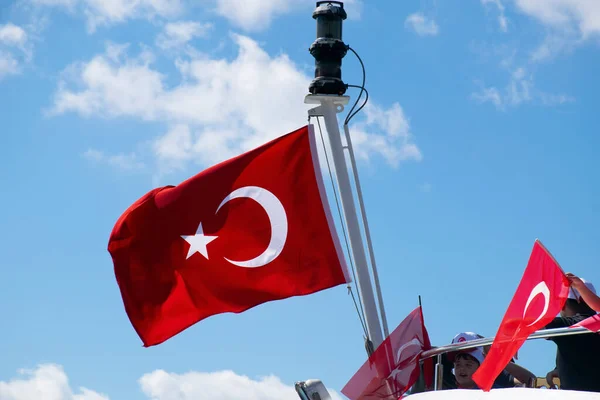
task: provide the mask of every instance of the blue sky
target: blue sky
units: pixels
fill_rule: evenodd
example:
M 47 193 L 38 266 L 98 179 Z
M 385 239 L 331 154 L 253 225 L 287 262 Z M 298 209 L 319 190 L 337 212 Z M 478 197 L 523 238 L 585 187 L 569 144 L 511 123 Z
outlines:
M 312 1 L 273 0 L 269 2 L 221 0 L 186 1 L 148 0 L 18 0 L 0 4 L 0 178 L 3 183 L 0 248 L 4 256 L 0 284 L 0 400 L 237 399 L 236 393 L 214 394 L 214 386 L 245 388 L 244 398 L 294 398 L 291 386 L 296 381 L 317 377 L 338 393 L 365 359 L 360 325 L 345 287 L 263 305 L 242 314 L 213 316 L 159 346 L 145 349 L 126 318 L 106 245 L 114 222 L 131 203 L 155 186 L 177 183 L 208 166 L 304 125 L 306 121 L 305 95 L 313 72 L 313 59 L 307 50 L 315 35 Z M 350 17 L 344 25 L 344 40 L 358 52 L 366 64 L 370 103 L 351 125 L 388 318 L 391 331 L 422 299 L 427 326 L 434 345 L 449 343 L 456 333 L 467 330 L 493 336 L 521 277 L 535 238 L 540 238 L 566 270 L 598 282 L 597 228 L 600 173 L 594 156 L 600 144 L 597 128 L 599 2 L 555 0 L 396 1 L 346 2 Z M 527 342 L 520 351 L 520 363 L 542 377 L 554 366 L 555 345 L 546 341 Z M 344 81 L 360 84 L 359 64 L 350 53 L 344 60 Z

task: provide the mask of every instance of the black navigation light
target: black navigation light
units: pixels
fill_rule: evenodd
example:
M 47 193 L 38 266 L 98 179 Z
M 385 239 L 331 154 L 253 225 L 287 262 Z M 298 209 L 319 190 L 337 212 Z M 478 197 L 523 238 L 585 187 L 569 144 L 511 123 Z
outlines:
M 343 7 L 343 2 L 339 1 L 318 1 L 312 16 L 317 22 L 317 37 L 314 43 L 310 46 L 309 51 L 315 59 L 315 79 L 309 84 L 309 92 L 312 94 L 326 94 L 343 95 L 347 88 L 341 78 L 341 68 L 342 58 L 346 55 L 348 47 L 342 40 L 342 21 L 348 17 Z

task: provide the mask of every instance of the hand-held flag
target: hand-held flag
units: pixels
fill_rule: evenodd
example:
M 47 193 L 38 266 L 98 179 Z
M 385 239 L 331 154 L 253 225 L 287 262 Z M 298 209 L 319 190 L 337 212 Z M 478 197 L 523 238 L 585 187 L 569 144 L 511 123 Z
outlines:
M 558 263 L 540 241 L 536 240 L 526 268 L 517 289 L 500 325 L 489 352 L 481 365 L 473 375 L 473 379 L 484 392 L 490 390 L 496 378 L 506 366 L 530 334 L 545 327 L 562 309 L 567 298 L 569 289 L 569 282 Z
M 419 375 L 419 362 L 421 353 L 431 348 L 429 337 L 423 322 L 422 308 L 417 306 L 379 346 L 342 389 L 342 393 L 352 400 L 395 400 L 401 397 L 416 381 Z

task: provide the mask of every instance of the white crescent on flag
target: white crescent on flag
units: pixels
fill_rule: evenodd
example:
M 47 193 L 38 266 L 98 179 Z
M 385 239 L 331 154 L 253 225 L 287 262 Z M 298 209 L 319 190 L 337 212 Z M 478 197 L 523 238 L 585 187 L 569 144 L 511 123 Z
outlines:
M 401 361 L 407 361 L 408 360 L 403 360 L 402 356 L 406 349 L 410 347 L 417 346 L 420 350 L 422 347 L 422 342 L 417 338 L 413 338 L 413 339 L 405 343 L 400 347 L 396 353 L 396 357 L 395 361 L 397 365 L 391 373 L 390 376 L 392 380 L 396 380 L 396 376 L 402 372 L 400 368 L 401 364 L 405 364 Z M 411 362 L 416 358 L 419 353 L 417 353 L 412 355 L 410 359 Z
M 277 197 L 269 191 L 263 188 L 255 186 L 247 186 L 235 190 L 223 199 L 215 214 L 220 210 L 223 205 L 233 199 L 240 198 L 249 198 L 257 202 L 266 211 L 271 227 L 271 235 L 270 242 L 263 253 L 252 259 L 244 261 L 236 261 L 225 258 L 230 263 L 240 267 L 254 268 L 261 267 L 271 262 L 280 254 L 284 247 L 286 241 L 288 230 L 288 224 L 285 209 Z
M 531 292 L 524 308 L 523 314 L 523 318 L 524 318 L 528 310 L 530 304 L 537 295 L 542 294 L 544 298 L 544 306 L 543 310 L 536 320 L 526 326 L 531 326 L 535 324 L 545 316 L 547 312 L 549 307 L 550 297 L 550 292 L 548 287 L 544 280 L 542 281 L 533 288 Z

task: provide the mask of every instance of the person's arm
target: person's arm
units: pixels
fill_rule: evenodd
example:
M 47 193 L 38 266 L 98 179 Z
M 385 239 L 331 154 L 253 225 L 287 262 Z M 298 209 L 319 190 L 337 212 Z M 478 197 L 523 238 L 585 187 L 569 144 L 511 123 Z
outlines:
M 575 321 L 570 317 L 562 317 L 558 316 L 560 317 L 556 317 L 544 327 L 544 329 L 548 329 L 559 328 L 568 327 L 575 323 Z M 547 338 L 548 340 L 552 340 L 555 338 L 549 337 L 551 338 Z
M 511 375 L 517 380 L 522 383 L 527 387 L 531 387 L 536 378 L 534 374 L 525 368 L 515 363 L 509 362 L 507 366 L 505 367 L 505 371 Z
M 546 378 L 546 380 L 548 384 L 550 389 L 554 389 L 555 387 L 555 383 L 553 382 L 554 378 L 559 378 L 558 370 L 557 366 L 555 369 L 547 373 Z
M 600 312 L 600 297 L 591 291 L 589 289 L 580 278 L 571 273 L 567 273 L 566 275 L 570 282 L 572 287 L 576 289 L 580 293 L 581 297 L 585 302 L 588 306 L 597 312 Z

